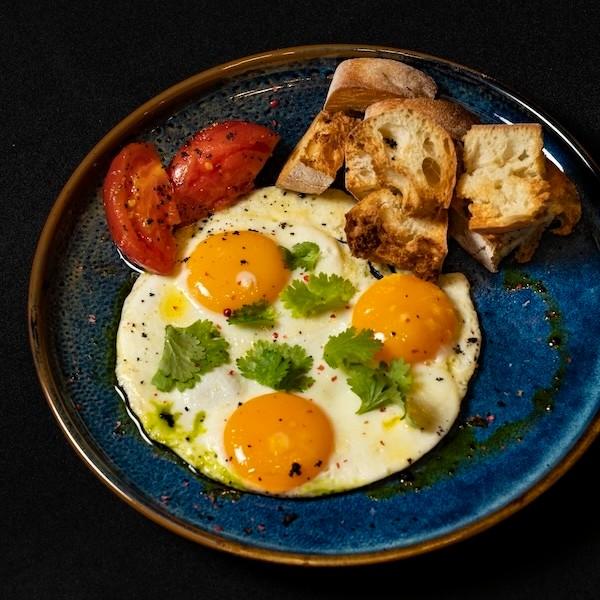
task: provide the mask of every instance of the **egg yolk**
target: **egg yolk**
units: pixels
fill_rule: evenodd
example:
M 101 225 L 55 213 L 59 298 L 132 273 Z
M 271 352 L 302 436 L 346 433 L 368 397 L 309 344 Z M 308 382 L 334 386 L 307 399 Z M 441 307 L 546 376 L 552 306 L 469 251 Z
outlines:
M 282 493 L 301 485 L 312 479 L 326 467 L 333 448 L 333 431 L 329 419 L 318 406 L 308 399 L 284 392 L 275 392 L 253 398 L 237 408 L 227 421 L 224 436 L 225 450 L 235 472 L 245 480 L 268 493 Z
M 383 342 L 383 346 L 377 358 L 387 362 L 395 358 L 402 358 L 410 364 L 433 359 L 442 348 L 454 342 L 458 333 L 458 319 L 452 303 L 444 291 L 434 284 L 408 274 L 394 274 L 385 277 L 372 285 L 362 294 L 355 306 L 353 313 L 353 326 L 358 329 L 370 329 L 374 331 L 376 338 Z
M 273 240 L 257 232 L 247 231 L 230 231 L 211 235 L 196 247 L 187 264 L 189 272 L 187 281 L 190 291 L 199 302 L 210 310 L 221 312 L 227 309 L 237 309 L 244 305 L 266 300 L 270 303 L 274 301 L 289 279 L 290 273 L 285 266 L 280 248 Z

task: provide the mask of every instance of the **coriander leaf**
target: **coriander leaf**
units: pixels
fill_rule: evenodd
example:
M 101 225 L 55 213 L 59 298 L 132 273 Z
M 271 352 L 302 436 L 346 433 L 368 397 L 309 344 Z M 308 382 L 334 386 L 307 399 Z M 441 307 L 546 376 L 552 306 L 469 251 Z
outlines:
M 295 244 L 290 251 L 287 247 L 280 247 L 283 254 L 284 261 L 289 270 L 294 270 L 297 268 L 301 268 L 308 271 L 312 271 L 315 267 L 320 258 L 321 253 L 318 244 L 308 241 Z
M 410 364 L 402 359 L 396 359 L 391 361 L 388 367 L 388 376 L 400 392 L 405 395 L 409 390 L 413 382 Z
M 185 328 L 181 328 L 167 325 L 165 329 L 165 339 L 162 354 L 157 371 L 153 377 L 152 382 L 160 391 L 170 391 L 175 387 L 180 390 L 194 387 L 204 374 L 229 360 L 229 343 L 221 335 L 213 323 L 207 320 L 199 320 Z
M 290 310 L 293 317 L 301 318 L 344 307 L 356 292 L 354 285 L 349 281 L 335 274 L 328 275 L 324 273 L 310 276 L 307 282 L 295 280 L 282 292 L 281 299 L 285 307 Z
M 275 323 L 276 317 L 276 313 L 273 307 L 265 300 L 261 300 L 252 304 L 243 305 L 242 307 L 233 311 L 231 315 L 227 320 L 229 324 L 251 327 L 261 328 L 272 327 Z
M 313 363 L 312 357 L 308 356 L 303 348 L 297 345 L 292 346 L 284 343 L 278 343 L 259 340 L 247 351 L 245 355 L 239 358 L 236 363 L 242 375 L 274 389 L 290 391 L 294 390 L 304 391 L 314 383 L 314 379 L 306 375 Z
M 362 365 L 368 365 L 372 360 L 374 356 L 382 347 L 382 342 L 373 337 L 373 331 L 368 329 L 357 331 L 354 327 L 350 327 L 338 335 L 330 337 L 324 348 L 323 356 L 328 365 L 334 368 L 340 368 L 348 370 L 355 364 Z
M 410 366 L 402 359 L 394 359 L 388 367 L 383 362 L 377 368 L 355 365 L 348 376 L 348 383 L 352 390 L 361 400 L 361 404 L 356 414 L 361 414 L 388 404 L 396 404 L 402 408 L 404 417 L 406 413 L 406 396 L 412 384 L 412 376 L 410 372 Z
M 361 404 L 356 414 L 362 414 L 390 402 L 391 398 L 389 394 L 388 382 L 387 378 L 382 370 L 364 366 L 354 366 L 347 379 L 349 385 L 352 390 L 361 400 Z

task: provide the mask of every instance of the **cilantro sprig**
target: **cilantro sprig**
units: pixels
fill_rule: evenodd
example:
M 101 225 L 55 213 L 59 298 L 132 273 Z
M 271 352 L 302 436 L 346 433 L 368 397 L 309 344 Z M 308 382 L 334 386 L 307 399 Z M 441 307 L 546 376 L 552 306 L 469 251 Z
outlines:
M 276 310 L 265 300 L 261 300 L 252 304 L 244 305 L 241 308 L 234 310 L 227 320 L 229 324 L 247 327 L 261 328 L 265 328 L 274 326 L 276 319 Z
M 282 246 L 280 247 L 283 255 L 284 261 L 288 269 L 292 271 L 298 268 L 301 268 L 307 271 L 313 271 L 320 258 L 321 254 L 319 246 L 313 242 L 307 241 L 295 244 L 291 249 Z
M 165 337 L 163 351 L 157 371 L 151 381 L 160 391 L 169 392 L 175 387 L 180 391 L 191 388 L 207 373 L 217 367 L 229 361 L 229 345 L 212 322 L 205 320 L 199 320 L 189 326 L 184 328 L 167 325 L 165 329 Z
M 395 404 L 401 407 L 403 414 L 402 419 L 406 414 L 406 398 L 413 381 L 410 365 L 402 359 L 394 359 L 388 364 L 381 362 L 377 364 L 375 356 L 382 346 L 382 342 L 374 338 L 372 330 L 359 330 L 351 327 L 338 335 L 330 337 L 324 348 L 323 358 L 330 367 L 340 369 L 346 373 L 349 386 L 362 402 L 356 414 L 361 414 L 389 404 Z
M 282 292 L 281 297 L 282 302 L 295 318 L 309 317 L 324 312 L 338 309 L 344 307 L 357 291 L 350 281 L 335 274 L 318 273 L 309 277 L 308 281 L 295 280 Z
M 247 378 L 277 390 L 294 391 L 304 391 L 314 383 L 314 379 L 307 375 L 313 364 L 313 358 L 307 354 L 301 346 L 259 340 L 241 357 L 237 359 L 236 363 L 242 375 Z

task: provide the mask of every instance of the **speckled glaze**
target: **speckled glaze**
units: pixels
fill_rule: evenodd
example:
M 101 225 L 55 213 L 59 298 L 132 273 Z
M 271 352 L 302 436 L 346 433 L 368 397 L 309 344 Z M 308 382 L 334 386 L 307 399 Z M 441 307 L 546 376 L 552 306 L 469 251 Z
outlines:
M 599 431 L 600 381 L 598 300 L 600 295 L 598 176 L 589 158 L 560 128 L 489 78 L 443 60 L 402 51 L 346 46 L 327 46 L 290 49 L 231 63 L 189 79 L 144 105 L 107 135 L 82 163 L 60 195 L 42 234 L 32 273 L 30 292 L 30 327 L 33 352 L 42 385 L 60 425 L 83 459 L 113 491 L 147 516 L 187 538 L 245 556 L 299 564 L 352 564 L 388 560 L 430 550 L 469 536 L 506 517 L 546 489 L 578 458 Z M 276 129 L 283 139 L 257 184 L 270 185 L 293 146 L 321 106 L 334 69 L 342 57 L 372 55 L 401 59 L 429 73 L 438 83 L 440 94 L 459 101 L 487 122 L 543 122 L 546 150 L 576 183 L 584 201 L 584 218 L 572 236 L 561 238 L 546 234 L 533 261 L 514 273 L 509 260 L 500 274 L 490 274 L 452 243 L 444 271 L 464 271 L 470 282 L 484 337 L 480 367 L 472 382 L 457 424 L 440 446 L 408 471 L 354 492 L 307 500 L 287 500 L 230 491 L 193 473 L 170 452 L 146 442 L 125 410 L 126 406 L 114 387 L 114 341 L 120 306 L 136 275 L 120 258 L 107 232 L 99 189 L 109 161 L 121 145 L 136 138 L 155 141 L 167 162 L 190 133 L 216 120 L 235 118 L 260 122 Z

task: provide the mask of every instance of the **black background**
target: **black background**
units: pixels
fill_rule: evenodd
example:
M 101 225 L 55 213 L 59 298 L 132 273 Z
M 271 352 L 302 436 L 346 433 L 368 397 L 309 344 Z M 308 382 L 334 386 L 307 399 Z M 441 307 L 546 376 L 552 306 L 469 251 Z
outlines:
M 600 5 L 596 2 L 564 2 L 561 9 L 542 2 L 309 2 L 157 2 L 150 0 L 134 4 L 105 2 L 2 3 L 0 10 L 0 54 L 2 213 L 0 242 L 2 250 L 1 290 L 3 391 L 1 399 L 1 515 L 0 597 L 7 598 L 173 598 L 179 596 L 209 598 L 343 598 L 363 584 L 371 587 L 367 595 L 406 598 L 590 599 L 600 597 L 600 494 L 597 482 L 600 448 L 597 441 L 571 471 L 532 505 L 481 535 L 436 553 L 390 564 L 347 569 L 305 569 L 259 563 L 210 550 L 180 538 L 149 521 L 119 500 L 91 474 L 71 449 L 49 412 L 35 374 L 26 335 L 26 292 L 35 243 L 56 196 L 80 161 L 100 138 L 138 106 L 166 88 L 206 68 L 245 55 L 279 47 L 315 43 L 371 43 L 423 51 L 482 70 L 536 103 L 567 128 L 598 161 L 600 157 Z

